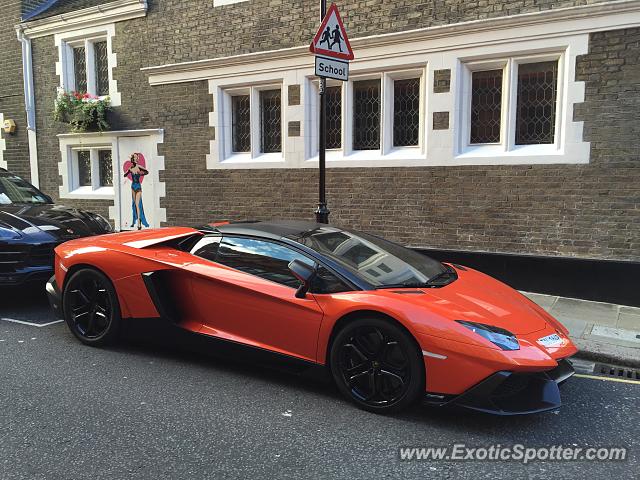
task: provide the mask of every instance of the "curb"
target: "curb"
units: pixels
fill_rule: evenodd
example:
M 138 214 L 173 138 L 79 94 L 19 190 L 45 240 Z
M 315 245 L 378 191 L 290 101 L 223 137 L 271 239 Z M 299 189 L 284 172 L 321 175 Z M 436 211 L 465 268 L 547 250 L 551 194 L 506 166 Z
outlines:
M 634 368 L 640 368 L 640 350 L 635 348 L 620 346 L 598 342 L 576 338 L 572 338 L 572 340 L 579 350 L 574 356 L 576 358 L 596 362 Z

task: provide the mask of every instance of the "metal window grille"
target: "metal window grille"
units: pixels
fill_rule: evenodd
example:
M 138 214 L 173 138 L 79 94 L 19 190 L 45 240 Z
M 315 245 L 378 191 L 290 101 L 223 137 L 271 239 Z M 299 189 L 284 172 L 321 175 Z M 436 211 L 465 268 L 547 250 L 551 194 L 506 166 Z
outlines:
M 260 92 L 260 100 L 261 112 L 260 116 L 261 124 L 261 151 L 265 153 L 281 152 L 282 140 L 281 111 L 281 94 L 280 90 L 266 90 Z
M 516 118 L 516 145 L 541 144 L 554 144 L 557 86 L 557 79 L 558 61 L 553 61 L 533 63 L 518 65 L 517 109 Z
M 75 91 L 82 92 L 87 92 L 87 86 L 86 63 L 85 48 L 83 47 L 73 47 L 74 72 L 75 86 Z
M 109 78 L 108 61 L 107 42 L 104 41 L 93 43 L 94 50 L 95 62 L 96 92 L 98 96 L 109 95 Z
M 472 94 L 471 117 L 470 140 L 470 144 L 499 143 L 501 139 L 501 124 L 502 90 L 503 72 L 501 68 L 496 70 L 472 72 Z
M 353 83 L 353 99 L 354 103 L 353 114 L 353 150 L 375 150 L 380 148 L 380 116 L 381 108 L 380 87 L 381 83 L 379 79 L 375 80 L 359 81 Z
M 113 169 L 112 154 L 111 150 L 98 150 L 99 170 L 99 183 L 101 187 L 108 186 L 113 186 Z
M 78 167 L 78 185 L 79 187 L 92 185 L 91 176 L 91 156 L 89 150 L 83 150 L 77 152 Z
M 250 99 L 249 95 L 232 96 L 232 148 L 234 152 L 250 152 L 251 146 L 250 111 Z
M 325 92 L 326 100 L 326 148 L 331 149 L 341 148 L 342 144 L 342 88 L 339 86 L 335 86 L 331 87 L 327 87 Z
M 393 143 L 395 147 L 410 146 L 417 146 L 419 142 L 420 116 L 420 78 L 415 78 L 411 79 L 399 80 L 394 81 L 394 112 L 393 135 Z

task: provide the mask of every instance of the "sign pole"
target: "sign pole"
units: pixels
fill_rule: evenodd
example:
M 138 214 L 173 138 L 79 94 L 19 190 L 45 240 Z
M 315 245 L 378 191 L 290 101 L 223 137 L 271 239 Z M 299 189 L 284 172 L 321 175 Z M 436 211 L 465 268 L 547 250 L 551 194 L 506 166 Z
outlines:
M 317 222 L 320 223 L 328 224 L 328 217 L 330 212 L 327 207 L 325 179 L 326 177 L 326 155 L 325 157 L 326 148 L 326 77 L 320 77 L 319 92 L 319 100 L 320 104 L 319 121 L 319 202 L 315 213 Z M 321 0 L 320 4 L 321 22 L 326 14 L 326 0 Z

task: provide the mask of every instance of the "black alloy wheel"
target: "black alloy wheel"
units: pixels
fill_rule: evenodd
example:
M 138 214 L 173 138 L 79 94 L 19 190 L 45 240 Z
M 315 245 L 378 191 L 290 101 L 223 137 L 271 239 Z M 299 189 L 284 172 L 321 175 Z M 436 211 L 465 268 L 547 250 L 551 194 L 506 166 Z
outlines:
M 73 274 L 65 286 L 63 296 L 63 306 L 65 320 L 69 328 L 76 337 L 85 344 L 97 346 L 109 343 L 115 339 L 120 325 L 120 311 L 116 293 L 109 279 L 99 271 L 91 269 L 82 269 Z
M 386 413 L 400 410 L 413 403 L 424 389 L 424 364 L 417 345 L 410 335 L 389 321 L 377 318 L 357 320 L 349 324 L 338 333 L 332 343 L 330 354 L 330 363 L 333 377 L 342 393 L 364 409 L 379 413 Z

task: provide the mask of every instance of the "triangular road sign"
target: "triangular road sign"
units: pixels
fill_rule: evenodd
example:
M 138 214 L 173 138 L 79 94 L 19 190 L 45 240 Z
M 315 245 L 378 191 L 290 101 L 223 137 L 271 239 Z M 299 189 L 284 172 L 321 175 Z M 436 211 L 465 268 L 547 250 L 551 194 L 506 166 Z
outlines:
M 310 46 L 310 51 L 317 55 L 345 60 L 353 60 L 354 56 L 342 21 L 336 5 L 332 3 L 324 19 Z

